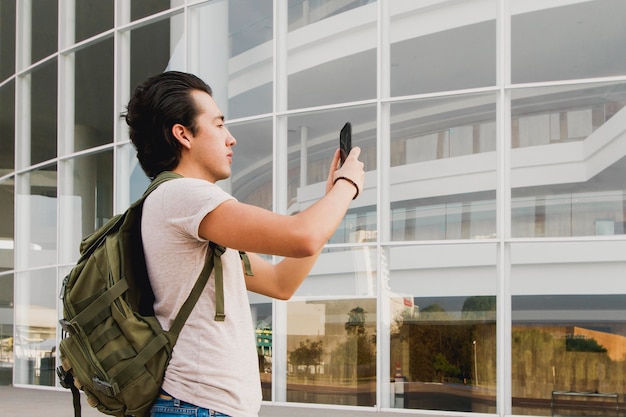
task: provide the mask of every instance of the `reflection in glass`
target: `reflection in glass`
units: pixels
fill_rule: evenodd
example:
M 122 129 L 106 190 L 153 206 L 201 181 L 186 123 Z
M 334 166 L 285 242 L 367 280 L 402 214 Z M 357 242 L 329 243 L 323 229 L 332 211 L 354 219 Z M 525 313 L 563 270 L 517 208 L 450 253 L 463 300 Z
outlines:
M 7 175 L 5 174 L 14 169 L 15 161 L 15 82 L 11 81 L 0 87 L 0 176 Z
M 512 144 L 511 159 L 513 170 L 511 175 L 512 191 L 512 234 L 516 237 L 551 237 L 607 235 L 624 234 L 624 206 L 626 190 L 622 173 L 626 167 L 626 153 L 622 150 L 623 127 L 626 123 L 626 84 L 580 85 L 517 90 L 512 93 Z
M 81 240 L 106 223 L 113 216 L 113 163 L 112 150 L 80 157 L 62 162 L 63 182 L 60 190 L 61 198 L 61 224 L 62 238 L 64 250 L 61 256 L 62 262 L 75 262 L 79 255 L 78 251 Z
M 15 202 L 14 183 L 12 179 L 0 181 L 0 219 L 2 219 L 0 223 L 0 273 L 5 271 L 12 270 L 14 266 L 14 206 Z
M 57 263 L 57 165 L 53 165 L 19 175 L 16 179 L 16 209 L 15 213 L 16 223 L 16 268 L 30 268 L 38 266 L 53 265 Z
M 30 109 L 24 109 L 31 119 L 24 117 L 23 123 L 30 123 L 30 137 L 22 136 L 17 143 L 21 147 L 20 158 L 26 164 L 34 164 L 52 159 L 57 156 L 57 112 L 58 108 L 57 101 L 57 63 L 55 59 L 43 65 L 38 67 L 30 74 L 26 75 L 23 82 L 29 86 L 30 102 Z
M 557 7 L 547 2 L 531 2 L 524 0 L 511 0 L 511 75 L 513 83 L 522 83 L 622 75 L 626 72 L 626 57 L 622 50 L 626 40 L 622 16 L 626 15 L 626 2 L 619 0 L 603 0 L 563 2 Z
M 495 96 L 491 94 L 480 94 L 392 103 L 391 108 L 391 204 L 392 240 L 432 240 L 493 238 L 496 233 L 496 159 Z
M 292 109 L 376 98 L 377 8 L 375 2 L 299 1 L 289 1 L 289 48 L 287 52 L 288 90 L 288 108 Z
M 623 401 L 616 395 L 625 392 L 626 368 L 626 295 L 538 295 L 516 296 L 512 297 L 512 382 L 513 414 L 560 415 L 615 416 L 618 407 L 623 407 Z
M 262 392 L 263 401 L 271 401 L 272 397 L 271 392 L 272 387 L 273 355 L 273 330 L 272 307 L 271 300 L 267 299 L 263 302 L 255 302 L 251 300 L 251 309 L 253 320 L 255 324 L 255 336 Z
M 376 300 L 368 298 L 362 299 L 299 301 L 289 302 L 287 308 L 287 401 L 292 402 L 343 405 L 374 406 L 376 401 Z
M 223 36 L 228 36 L 228 40 L 224 46 L 229 48 L 226 58 L 229 62 L 224 67 L 223 81 L 227 86 L 228 106 L 222 110 L 227 111 L 230 119 L 268 113 L 273 110 L 273 29 L 273 0 L 263 0 L 249 1 L 241 0 L 233 1 L 228 1 L 227 20 L 228 25 Z M 200 42 L 198 53 L 206 49 L 206 42 Z M 215 29 L 211 27 L 209 38 L 215 38 Z M 215 66 L 213 62 L 209 61 L 208 65 Z M 206 9 L 214 7 L 209 3 Z M 210 56 L 211 61 L 215 57 Z
M 113 125 L 114 121 L 113 108 L 113 77 L 113 39 L 110 38 L 78 51 L 75 55 L 75 95 L 74 104 L 75 112 L 74 141 L 73 146 L 68 145 L 69 151 L 77 151 L 94 147 L 113 141 Z
M 440 2 L 422 2 L 411 0 L 395 0 L 389 3 L 391 18 L 390 36 L 391 40 L 391 95 L 396 96 L 490 86 L 496 84 L 496 24 L 497 4 L 495 0 L 486 1 Z
M 183 30 L 183 15 L 179 14 L 167 19 L 156 21 L 131 31 L 130 64 L 130 84 L 131 92 L 140 83 L 144 82 L 147 77 L 161 73 L 169 69 L 174 70 L 181 70 L 185 69 L 184 54 L 184 45 L 180 42 Z M 151 2 L 140 2 L 147 4 Z M 134 5 L 138 1 L 133 1 Z
M 394 407 L 399 408 L 440 410 L 491 413 L 495 412 L 495 396 L 496 374 L 495 364 L 496 350 L 496 325 L 495 320 L 496 296 L 471 296 L 467 297 L 392 297 L 391 302 L 393 324 L 391 334 L 392 391 L 394 395 Z
M 0 83 L 15 73 L 15 46 L 16 24 L 16 1 L 0 1 L 0 51 L 2 51 L 2 58 L 0 61 Z
M 7 274 L 5 275 L 0 275 L 0 386 L 12 385 L 12 378 L 14 358 L 13 318 L 14 316 L 14 274 Z
M 289 165 L 288 204 L 288 213 L 295 213 L 304 209 L 321 197 L 325 191 L 325 184 L 334 152 L 339 146 L 339 132 L 345 122 L 350 121 L 352 125 L 352 144 L 361 148 L 360 160 L 364 162 L 365 172 L 376 170 L 376 126 L 374 122 L 376 118 L 376 110 L 374 106 L 360 106 L 347 109 L 312 112 L 290 116 L 288 120 Z M 354 202 L 338 229 L 331 239 L 331 243 L 348 243 L 376 241 L 376 210 L 374 197 L 368 194 L 373 186 L 369 182 L 366 186 L 366 191 Z
M 30 48 L 30 58 L 26 64 L 34 63 L 52 54 L 57 51 L 58 37 L 58 0 L 30 0 L 30 7 L 26 7 L 29 2 L 16 2 L 20 5 L 24 5 L 21 9 L 22 14 L 20 19 L 27 19 L 30 13 L 30 25 L 32 38 Z M 22 53 L 28 54 L 28 51 Z M 56 79 L 53 84 L 56 85 Z
M 19 384 L 27 384 L 51 386 L 55 386 L 55 357 L 57 317 L 56 304 L 58 293 L 56 286 L 57 282 L 55 268 L 17 273 L 15 281 L 15 317 L 13 347 L 14 351 L 14 383 Z
M 388 300 L 391 323 L 390 328 L 389 376 L 391 380 L 390 401 L 394 408 L 422 409 L 490 413 L 496 413 L 496 335 L 497 245 L 490 243 L 464 243 L 454 245 L 390 247 L 386 259 L 390 272 Z
M 76 14 L 75 22 L 76 26 L 75 31 L 75 42 L 79 42 L 83 40 L 108 30 L 112 28 L 114 24 L 114 0 L 80 0 L 75 2 L 75 16 Z
M 182 3 L 182 0 L 152 0 L 148 1 L 140 0 L 130 0 L 130 10 L 131 20 L 135 20 L 157 13 L 178 5 Z
M 271 119 L 264 119 L 255 121 L 232 124 L 228 124 L 228 129 L 237 141 L 234 151 L 230 184 L 233 196 L 242 202 L 271 210 L 273 206 L 273 132 Z

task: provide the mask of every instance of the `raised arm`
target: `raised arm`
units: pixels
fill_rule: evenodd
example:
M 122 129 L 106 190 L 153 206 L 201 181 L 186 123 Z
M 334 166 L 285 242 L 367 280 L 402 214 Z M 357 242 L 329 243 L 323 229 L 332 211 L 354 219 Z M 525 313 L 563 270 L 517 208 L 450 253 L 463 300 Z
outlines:
M 290 216 L 278 214 L 264 209 L 234 201 L 227 201 L 215 209 L 204 218 L 200 226 L 200 236 L 231 248 L 249 252 L 255 277 L 246 277 L 248 290 L 276 298 L 285 299 L 290 297 L 310 271 L 318 257 L 324 245 L 336 230 L 344 216 L 352 200 L 363 188 L 364 178 L 363 163 L 358 160 L 360 149 L 355 147 L 339 170 L 337 167 L 339 158 L 339 151 L 335 152 L 327 180 L 326 193 L 322 198 L 303 211 Z M 286 257 L 275 266 L 252 253 L 261 253 Z

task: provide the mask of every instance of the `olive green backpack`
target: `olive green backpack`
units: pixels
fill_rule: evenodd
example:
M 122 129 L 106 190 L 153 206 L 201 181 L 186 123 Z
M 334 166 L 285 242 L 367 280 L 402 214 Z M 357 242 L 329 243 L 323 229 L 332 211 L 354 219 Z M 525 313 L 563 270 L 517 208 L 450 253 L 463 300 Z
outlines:
M 226 248 L 211 243 L 204 267 L 189 296 L 181 308 L 169 331 L 164 331 L 154 316 L 154 296 L 148 280 L 141 237 L 141 216 L 144 199 L 162 183 L 181 176 L 172 172 L 163 172 L 154 179 L 142 197 L 130 206 L 127 211 L 114 217 L 105 225 L 83 240 L 80 247 L 80 258 L 64 281 L 61 294 L 64 318 L 60 322 L 65 334 L 59 345 L 61 364 L 56 370 L 61 385 L 72 390 L 75 416 L 80 417 L 80 389 L 85 393 L 89 404 L 105 414 L 121 417 L 126 416 L 144 417 L 149 415 L 151 405 L 157 396 L 178 335 L 207 282 L 212 270 L 215 265 L 216 320 L 224 321 L 224 304 L 221 256 Z M 251 274 L 247 257 L 241 253 L 246 265 L 246 273 Z

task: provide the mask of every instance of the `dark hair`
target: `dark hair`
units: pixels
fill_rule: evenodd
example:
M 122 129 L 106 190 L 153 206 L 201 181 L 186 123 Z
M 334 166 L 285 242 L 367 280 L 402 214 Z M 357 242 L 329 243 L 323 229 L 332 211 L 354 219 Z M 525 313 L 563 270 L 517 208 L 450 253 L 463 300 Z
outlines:
M 196 131 L 196 119 L 199 111 L 191 94 L 193 90 L 203 91 L 212 96 L 212 90 L 207 84 L 195 75 L 176 71 L 168 71 L 149 78 L 136 88 L 128 104 L 126 112 L 123 116 L 128 124 L 130 138 L 137 152 L 137 157 L 142 168 L 151 180 L 163 171 L 173 169 L 179 164 L 182 146 L 172 134 L 172 128 L 176 123 L 187 127 L 194 135 Z

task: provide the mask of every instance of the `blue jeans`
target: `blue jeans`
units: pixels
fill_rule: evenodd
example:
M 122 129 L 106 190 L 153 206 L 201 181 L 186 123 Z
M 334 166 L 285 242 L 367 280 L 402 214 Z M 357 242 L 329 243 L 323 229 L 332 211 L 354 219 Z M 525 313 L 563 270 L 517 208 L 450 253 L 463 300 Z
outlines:
M 187 416 L 202 417 L 231 417 L 227 415 L 213 410 L 211 410 L 197 406 L 174 398 L 168 399 L 159 397 L 155 401 L 152 406 L 150 414 L 151 417 Z

